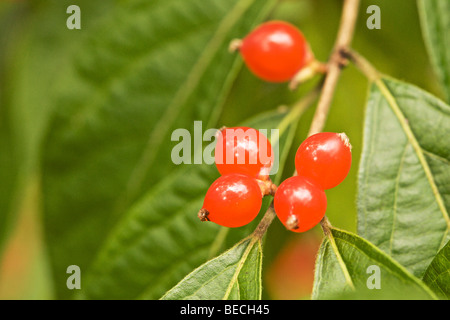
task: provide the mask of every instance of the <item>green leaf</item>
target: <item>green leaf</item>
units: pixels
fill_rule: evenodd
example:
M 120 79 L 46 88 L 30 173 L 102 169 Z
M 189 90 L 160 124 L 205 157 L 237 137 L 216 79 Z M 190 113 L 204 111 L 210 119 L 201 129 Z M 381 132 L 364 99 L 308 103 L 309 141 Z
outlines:
M 403 267 L 365 239 L 351 233 L 332 228 L 329 235 L 324 240 L 320 248 L 316 261 L 314 285 L 312 299 L 435 299 L 433 293 L 418 279 L 413 276 Z M 369 289 L 369 285 L 377 285 L 379 279 L 379 287 Z M 379 276 L 378 280 L 374 276 Z
M 427 269 L 424 275 L 423 280 L 437 295 L 443 298 L 450 299 L 450 242 L 446 242 L 448 243 L 440 250 Z
M 57 78 L 61 88 L 54 97 L 54 104 L 58 106 L 50 127 L 44 150 L 43 181 L 45 229 L 59 298 L 72 294 L 66 287 L 66 267 L 74 263 L 86 272 L 110 231 L 133 204 L 151 189 L 181 174 L 171 160 L 171 134 L 174 129 L 183 128 L 191 129 L 195 120 L 202 120 L 204 128 L 214 126 L 223 104 L 241 64 L 238 56 L 228 52 L 227 47 L 232 39 L 245 33 L 266 14 L 275 1 L 237 0 L 230 1 L 172 0 L 149 0 L 119 1 L 97 26 L 82 31 L 85 36 L 67 59 L 71 67 Z M 120 294 L 120 289 L 115 287 L 116 294 Z
M 0 155 L 0 178 L 2 182 L 0 185 L 0 256 L 1 258 L 5 242 L 8 237 L 13 224 L 11 220 L 15 220 L 12 208 L 12 200 L 14 197 L 15 184 L 17 180 L 18 171 L 15 165 L 16 161 L 13 147 L 11 139 L 11 133 L 8 124 L 5 120 L 4 113 L 4 108 L 0 108 Z
M 449 238 L 450 219 L 448 215 L 450 204 L 450 146 L 447 141 L 450 134 L 450 107 L 436 98 L 414 86 L 393 80 L 380 79 L 372 85 L 366 111 L 363 153 L 360 165 L 359 178 L 358 213 L 358 233 L 398 261 L 420 279 L 433 258 Z
M 108 239 L 93 267 L 86 277 L 83 293 L 85 298 L 131 298 L 156 299 L 182 279 L 187 274 L 221 249 L 227 241 L 235 243 L 254 230 L 258 219 L 246 227 L 232 229 L 219 227 L 212 223 L 201 223 L 197 217 L 197 213 L 203 202 L 204 195 L 211 184 L 219 175 L 214 165 L 188 165 L 175 172 L 153 188 L 137 203 L 117 226 Z M 244 123 L 244 125 L 260 129 L 277 128 L 292 113 L 274 111 L 266 113 Z M 273 150 L 279 150 L 281 163 L 283 163 L 292 142 L 292 137 L 296 127 L 296 120 L 293 125 L 286 126 L 284 130 L 280 130 L 278 143 L 272 139 Z M 282 167 L 273 180 L 275 181 L 281 177 Z M 266 210 L 268 203 L 262 207 L 262 213 Z
M 42 1 L 6 3 L 0 17 L 0 70 L 0 179 L 2 183 L 0 189 L 0 252 L 2 245 L 2 240 L 6 239 L 25 207 L 27 211 L 37 215 L 40 208 L 35 191 L 39 189 L 39 171 L 42 140 L 54 105 L 52 101 L 53 92 L 59 87 L 60 82 L 55 82 L 56 75 L 63 75 L 68 65 L 67 54 L 78 44 L 82 33 L 69 31 L 66 27 L 66 9 L 72 2 L 67 0 Z M 96 5 L 92 5 L 92 1 L 81 0 L 76 3 L 83 8 L 83 27 L 88 28 L 109 11 L 111 0 L 103 1 Z
M 261 299 L 261 274 L 262 252 L 261 241 L 255 238 L 250 238 L 244 240 L 219 256 L 209 261 L 196 269 L 162 297 L 163 300 L 216 300 L 220 299 L 231 300 L 254 300 Z
M 0 181 L 2 181 L 0 188 L 0 257 L 1 257 L 5 241 L 8 237 L 11 223 L 11 200 L 13 197 L 15 180 L 17 180 L 17 167 L 13 164 L 16 162 L 12 140 L 12 135 L 9 121 L 7 120 L 9 116 L 8 112 L 6 94 L 6 85 L 0 85 L 0 175 Z M 6 83 L 6 74 L 5 69 L 7 68 L 6 57 L 6 52 L 8 51 L 10 44 L 7 40 L 7 34 L 12 32 L 8 27 L 12 24 L 11 22 L 13 15 L 13 5 L 10 3 L 2 2 L 0 5 L 0 45 L 2 49 L 0 52 L 0 83 Z
M 450 2 L 447 0 L 418 0 L 419 13 L 420 15 L 423 34 L 435 71 L 441 82 L 447 101 L 450 102 L 450 51 L 448 48 L 450 41 Z

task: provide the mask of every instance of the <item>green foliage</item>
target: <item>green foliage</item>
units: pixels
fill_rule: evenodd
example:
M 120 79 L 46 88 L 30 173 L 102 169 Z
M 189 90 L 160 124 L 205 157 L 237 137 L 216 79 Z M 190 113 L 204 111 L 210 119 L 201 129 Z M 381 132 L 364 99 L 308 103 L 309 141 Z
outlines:
M 58 28 L 54 26 L 65 26 L 66 16 L 59 14 L 65 11 L 72 1 L 64 0 L 41 1 L 26 3 L 18 3 L 14 6 L 6 3 L 4 11 L 0 13 L 0 45 L 2 49 L 0 55 L 1 62 L 0 67 L 1 84 L 0 89 L 0 175 L 2 183 L 0 193 L 0 254 L 3 240 L 18 218 L 21 205 L 31 197 L 27 190 L 39 179 L 41 146 L 50 114 L 55 106 L 53 95 L 64 83 L 55 82 L 55 77 L 63 78 L 72 62 L 67 57 L 83 36 L 78 32 L 69 32 L 64 28 Z M 110 1 L 103 1 L 97 5 L 92 5 L 92 1 L 82 0 L 77 3 L 86 9 L 84 26 L 88 28 L 98 19 L 108 12 Z
M 149 191 L 137 205 L 130 209 L 122 221 L 118 223 L 88 275 L 83 293 L 83 297 L 96 299 L 109 298 L 134 298 L 157 299 L 186 275 L 190 271 L 224 246 L 225 237 L 235 242 L 248 235 L 255 226 L 254 223 L 242 228 L 230 231 L 224 236 L 224 231 L 218 232 L 218 226 L 211 223 L 201 223 L 196 214 L 202 205 L 204 195 L 212 182 L 219 174 L 214 166 L 204 164 L 184 167 L 165 179 Z M 285 112 L 271 112 L 247 121 L 243 124 L 259 129 L 276 128 L 287 116 Z M 282 154 L 290 148 L 295 125 L 288 125 L 280 134 L 278 141 L 272 140 L 273 147 L 280 150 L 281 161 L 287 156 Z M 261 211 L 263 212 L 268 208 L 265 204 Z M 114 290 L 120 287 L 121 291 Z M 278 176 L 283 172 L 279 171 Z
M 75 1 L 82 8 L 82 30 L 68 30 L 65 26 L 68 0 L 43 0 L 0 4 L 0 209 L 0 255 L 19 217 L 42 217 L 44 249 L 36 273 L 54 275 L 46 286 L 55 290 L 54 298 L 113 299 L 264 299 L 264 272 L 282 246 L 284 239 L 290 236 L 275 218 L 264 241 L 252 233 L 273 199 L 266 196 L 258 219 L 243 228 L 229 229 L 199 221 L 196 215 L 208 187 L 219 175 L 213 165 L 175 166 L 170 159 L 173 129 L 185 128 L 192 132 L 194 121 L 202 121 L 204 130 L 211 127 L 245 125 L 261 129 L 280 128 L 280 137 L 271 143 L 279 148 L 279 172 L 271 178 L 277 185 L 293 171 L 293 154 L 307 131 L 313 114 L 300 106 L 275 110 L 280 104 L 290 105 L 310 90 L 315 81 L 302 85 L 297 93 L 290 92 L 285 84 L 270 84 L 257 80 L 242 64 L 239 55 L 228 53 L 228 44 L 265 19 L 284 19 L 301 26 L 319 60 L 326 61 L 334 39 L 342 3 L 325 0 L 303 1 L 251 0 L 189 0 Z M 423 90 L 435 92 L 433 73 L 429 72 L 414 5 L 405 1 L 379 1 L 382 11 L 382 30 L 366 29 L 363 9 L 373 2 L 363 0 L 354 47 L 388 74 L 420 85 L 424 89 L 385 77 L 370 84 L 365 116 L 363 142 L 361 136 L 365 81 L 351 68 L 343 71 L 325 131 L 347 132 L 353 145 L 354 166 L 343 186 L 327 191 L 329 206 L 327 214 L 333 224 L 352 228 L 355 218 L 354 191 L 358 185 L 357 234 L 334 228 L 327 231 L 317 257 L 313 299 L 433 299 L 450 297 L 449 263 L 450 149 L 450 106 Z M 422 31 L 434 69 L 448 103 L 450 99 L 449 1 L 418 0 Z M 66 287 L 66 267 L 75 264 L 82 268 L 82 289 L 75 294 Z M 380 267 L 381 289 L 368 289 L 369 266 Z
M 450 134 L 450 107 L 441 101 L 414 86 L 393 80 L 383 79 L 375 82 L 372 86 L 367 106 L 364 139 L 364 148 L 360 165 L 358 229 L 359 234 L 373 243 L 402 264 L 416 276 L 421 277 L 433 258 L 449 237 L 450 220 L 448 212 L 450 205 L 450 191 L 448 182 L 450 178 L 450 150 L 444 142 Z
M 210 127 L 215 123 L 223 101 L 237 72 L 236 56 L 227 53 L 227 47 L 233 36 L 242 33 L 258 20 L 272 2 L 238 1 L 190 1 L 135 1 L 118 4 L 99 26 L 88 31 L 78 50 L 73 52 L 72 68 L 63 75 L 64 87 L 55 97 L 58 108 L 49 130 L 44 149 L 43 184 L 45 219 L 47 238 L 59 295 L 64 298 L 69 293 L 65 287 L 65 268 L 75 260 L 82 270 L 88 269 L 103 241 L 120 216 L 129 209 L 133 202 L 153 187 L 175 168 L 170 159 L 171 144 L 164 141 L 170 141 L 171 132 L 177 128 L 191 128 L 194 120 L 201 120 Z

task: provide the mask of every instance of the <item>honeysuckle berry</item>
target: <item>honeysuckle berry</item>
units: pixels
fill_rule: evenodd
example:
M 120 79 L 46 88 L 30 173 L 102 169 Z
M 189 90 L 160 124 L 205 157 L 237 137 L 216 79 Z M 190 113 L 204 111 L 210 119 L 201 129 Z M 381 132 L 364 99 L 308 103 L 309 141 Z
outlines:
M 312 182 L 301 176 L 294 176 L 283 181 L 278 188 L 274 197 L 274 208 L 277 216 L 286 228 L 295 232 L 304 232 L 311 229 L 320 222 L 325 215 L 327 204 L 325 192 L 319 187 Z
M 257 76 L 269 82 L 283 82 L 288 81 L 293 78 L 296 73 L 313 59 L 313 55 L 305 38 L 300 30 L 293 25 L 289 23 L 281 21 L 271 21 L 262 24 L 257 27 L 246 36 L 240 43 L 238 48 L 247 67 Z
M 351 146 L 348 138 L 344 133 L 322 132 L 308 137 L 299 147 L 296 153 L 295 160 L 295 165 L 298 175 L 313 181 L 324 190 L 332 188 L 340 184 L 348 174 L 352 163 Z
M 247 127 L 233 127 L 231 128 L 225 128 L 220 131 L 217 136 L 217 143 L 215 149 L 215 163 L 217 168 L 221 175 L 236 173 L 244 174 L 259 179 L 264 180 L 268 179 L 269 175 L 274 159 L 274 154 L 270 142 L 263 133 L 255 129 Z
M 229 227 L 241 227 L 253 221 L 258 214 L 261 208 L 263 195 L 260 187 L 256 179 L 245 175 L 233 173 L 221 176 L 211 185 L 206 194 L 202 208 L 197 215 L 201 221 L 211 221 L 222 226 Z

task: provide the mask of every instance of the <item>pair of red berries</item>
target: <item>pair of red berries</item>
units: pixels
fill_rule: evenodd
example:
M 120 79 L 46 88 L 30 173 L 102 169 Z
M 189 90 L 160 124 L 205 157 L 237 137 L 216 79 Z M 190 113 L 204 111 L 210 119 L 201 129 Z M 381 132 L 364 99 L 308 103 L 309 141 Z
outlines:
M 297 232 L 304 232 L 318 224 L 325 214 L 327 203 L 324 190 L 334 187 L 343 181 L 348 174 L 351 164 L 351 148 L 346 134 L 339 134 L 326 132 L 314 135 L 305 140 L 297 150 L 295 164 L 298 175 L 285 180 L 277 189 L 274 195 L 274 208 L 279 219 L 288 229 Z M 230 139 L 226 132 L 242 129 L 249 132 L 258 130 L 250 128 L 230 128 L 221 131 L 216 148 L 216 165 L 222 176 L 214 182 L 208 190 L 204 200 L 203 206 L 199 213 L 199 218 L 203 221 L 212 221 L 220 225 L 230 227 L 238 227 L 249 223 L 258 215 L 262 202 L 262 198 L 265 194 L 262 190 L 263 180 L 268 180 L 268 169 L 273 165 L 273 155 L 269 162 L 245 163 L 217 163 L 226 153 L 232 155 L 232 159 L 236 160 L 239 155 L 261 154 L 261 146 L 273 153 L 269 142 L 262 133 L 257 140 L 245 137 L 241 140 L 237 139 Z
M 325 214 L 327 206 L 327 200 L 324 190 L 332 188 L 340 184 L 346 177 L 350 169 L 352 160 L 351 151 L 351 147 L 348 137 L 343 133 L 322 132 L 311 136 L 304 141 L 299 147 L 296 153 L 295 160 L 295 166 L 297 175 L 289 178 L 280 184 L 274 198 L 274 207 L 278 217 L 287 229 L 297 232 L 303 232 L 312 228 L 322 220 Z
M 247 127 L 237 127 L 233 128 L 226 128 L 219 131 L 216 141 L 215 156 L 215 165 L 222 176 L 213 183 L 208 190 L 204 200 L 203 208 L 199 211 L 199 218 L 203 221 L 212 221 L 220 225 L 230 227 L 239 227 L 249 223 L 256 217 L 260 210 L 264 194 L 261 187 L 269 178 L 270 170 L 273 164 L 274 156 L 270 142 L 262 133 L 255 129 Z

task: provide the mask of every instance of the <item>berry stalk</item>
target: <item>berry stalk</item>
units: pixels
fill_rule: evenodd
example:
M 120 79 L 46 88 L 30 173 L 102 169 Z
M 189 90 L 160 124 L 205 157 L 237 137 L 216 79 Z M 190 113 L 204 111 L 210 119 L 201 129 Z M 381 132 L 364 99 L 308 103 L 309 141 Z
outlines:
M 347 64 L 347 58 L 344 53 L 349 51 L 353 37 L 359 9 L 360 0 L 345 0 L 344 2 L 340 25 L 334 47 L 332 53 L 328 62 L 328 66 L 319 100 L 309 131 L 308 136 L 321 132 L 324 128 L 334 94 L 342 68 Z M 272 201 L 270 206 L 263 218 L 255 230 L 253 235 L 261 238 L 264 234 L 276 215 L 274 208 L 274 202 Z M 325 215 L 320 223 L 325 236 L 331 237 L 331 224 Z M 295 176 L 296 172 L 292 175 Z
M 336 41 L 330 58 L 328 62 L 328 70 L 326 75 L 322 93 L 319 99 L 318 105 L 309 131 L 308 136 L 322 131 L 326 121 L 334 94 L 342 68 L 347 64 L 347 58 L 341 53 L 350 47 L 353 38 L 358 12 L 360 0 L 345 0 L 339 29 Z

